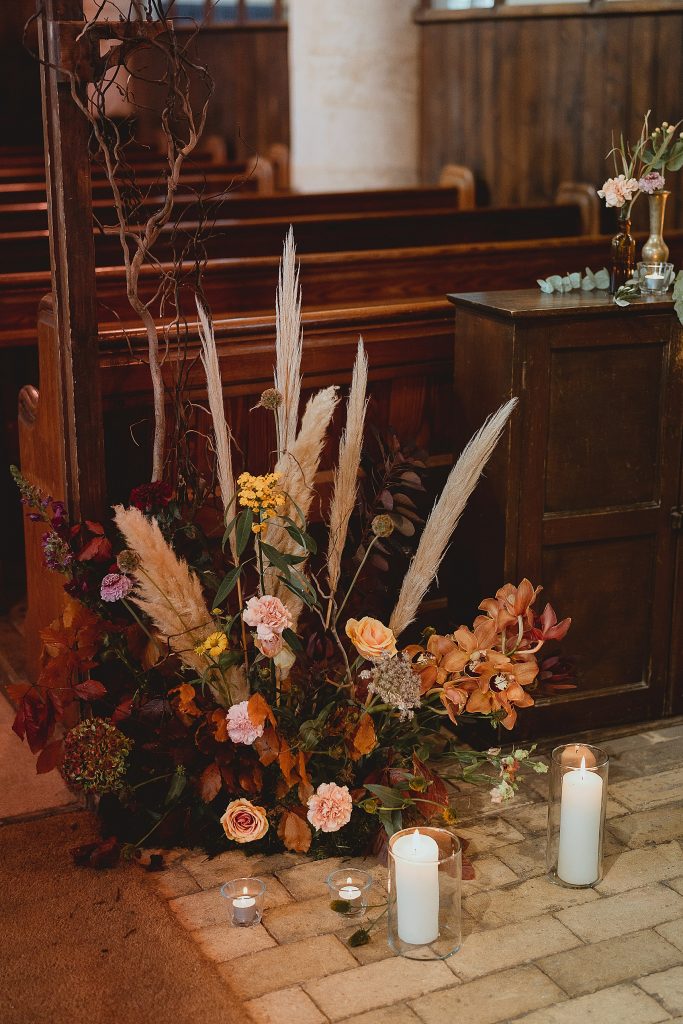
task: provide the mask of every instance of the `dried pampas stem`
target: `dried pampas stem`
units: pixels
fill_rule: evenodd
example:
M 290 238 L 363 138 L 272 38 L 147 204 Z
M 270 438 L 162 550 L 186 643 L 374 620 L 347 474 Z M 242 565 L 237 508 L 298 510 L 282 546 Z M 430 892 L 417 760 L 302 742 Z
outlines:
M 235 495 L 235 489 L 230 442 L 230 433 L 225 414 L 221 376 L 213 325 L 208 311 L 197 296 L 196 301 L 199 320 L 199 332 L 202 349 L 201 358 L 207 380 L 207 393 L 214 431 L 218 477 L 224 514 L 231 508 Z M 234 529 L 230 535 L 229 539 L 233 560 L 237 563 L 237 551 Z
M 276 296 L 276 364 L 274 377 L 275 387 L 283 398 L 276 412 L 278 459 L 293 446 L 296 438 L 301 387 L 302 332 L 301 325 L 301 299 L 293 230 L 291 225 L 284 244 Z
M 314 482 L 328 428 L 338 401 L 337 386 L 331 386 L 318 392 L 309 399 L 302 420 L 300 429 L 291 448 L 281 457 L 275 468 L 281 474 L 279 482 L 282 489 L 299 508 L 307 519 L 314 494 Z M 284 529 L 277 529 L 277 520 L 273 520 L 266 531 L 268 542 L 275 544 L 281 553 L 303 553 L 301 548 Z M 269 582 L 273 594 L 279 597 L 290 610 L 296 623 L 302 607 L 299 599 L 286 588 L 271 570 Z M 296 510 L 293 503 L 290 512 L 293 519 L 297 519 Z M 296 566 L 300 572 L 305 562 Z M 271 540 L 276 530 L 278 536 Z
M 508 419 L 517 403 L 517 398 L 513 398 L 488 419 L 468 443 L 449 475 L 441 495 L 435 504 L 425 526 L 420 542 L 404 579 L 398 599 L 390 620 L 390 627 L 396 636 L 400 635 L 415 618 L 420 604 L 436 575 L 449 541 L 470 496 L 503 431 Z
M 358 472 L 360 460 L 367 403 L 366 397 L 368 370 L 368 362 L 362 339 L 360 337 L 347 406 L 346 426 L 340 441 L 338 465 L 334 476 L 333 493 L 330 507 L 329 538 L 327 569 L 330 596 L 326 620 L 329 626 L 334 597 L 339 581 L 342 554 L 346 540 L 349 521 L 356 501 Z

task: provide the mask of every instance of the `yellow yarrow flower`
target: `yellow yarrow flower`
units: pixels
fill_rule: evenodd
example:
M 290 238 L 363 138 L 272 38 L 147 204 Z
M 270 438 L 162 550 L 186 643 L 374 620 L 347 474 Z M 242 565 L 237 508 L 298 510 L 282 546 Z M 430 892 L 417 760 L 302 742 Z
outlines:
M 204 642 L 195 647 L 195 652 L 200 655 L 205 654 L 217 659 L 228 647 L 228 640 L 227 635 L 223 632 L 219 631 L 209 635 Z
M 262 521 L 280 512 L 285 504 L 285 496 L 277 490 L 280 474 L 275 472 L 259 476 L 254 476 L 245 472 L 240 475 L 237 479 L 239 504 L 243 507 L 248 508 Z M 254 533 L 260 533 L 260 527 L 256 523 L 252 528 Z

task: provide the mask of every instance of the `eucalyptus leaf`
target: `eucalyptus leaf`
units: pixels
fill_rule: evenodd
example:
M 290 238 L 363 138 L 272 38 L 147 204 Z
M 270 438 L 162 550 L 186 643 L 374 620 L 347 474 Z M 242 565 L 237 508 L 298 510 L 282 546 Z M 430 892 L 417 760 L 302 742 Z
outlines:
M 679 320 L 683 325 L 683 271 L 680 271 L 676 277 L 672 293 L 672 296 L 674 300 L 674 308 Z
M 554 290 L 552 285 L 547 281 L 543 279 L 537 279 L 537 283 L 542 291 L 547 294 L 551 294 Z
M 594 275 L 597 288 L 604 290 L 609 288 L 610 280 L 610 276 L 609 271 L 605 268 L 603 268 Z

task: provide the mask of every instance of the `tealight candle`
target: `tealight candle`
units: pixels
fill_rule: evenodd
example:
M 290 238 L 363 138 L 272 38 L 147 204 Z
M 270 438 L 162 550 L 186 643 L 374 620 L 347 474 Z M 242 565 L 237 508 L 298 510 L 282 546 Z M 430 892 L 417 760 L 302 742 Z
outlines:
M 580 768 L 572 769 L 565 773 L 562 782 L 559 847 L 557 874 L 562 881 L 571 885 L 589 885 L 597 881 L 600 872 L 599 863 L 603 784 L 601 777 L 586 767 L 586 758 L 582 757 Z
M 400 836 L 393 842 L 392 851 L 394 859 L 397 908 L 398 936 L 402 942 L 414 945 L 428 945 L 439 937 L 439 848 L 437 842 L 430 836 L 421 833 L 416 829 L 411 833 Z
M 362 897 L 362 892 L 360 888 L 353 884 L 353 878 L 347 877 L 346 884 L 339 888 L 339 899 L 348 903 L 351 909 L 360 909 Z
M 647 288 L 652 291 L 657 291 L 663 289 L 665 281 L 665 275 L 657 272 L 653 272 L 645 276 Z
M 236 925 L 247 926 L 254 923 L 257 915 L 256 903 L 256 899 L 248 894 L 247 888 L 245 887 L 242 895 L 232 899 L 233 915 L 233 920 Z

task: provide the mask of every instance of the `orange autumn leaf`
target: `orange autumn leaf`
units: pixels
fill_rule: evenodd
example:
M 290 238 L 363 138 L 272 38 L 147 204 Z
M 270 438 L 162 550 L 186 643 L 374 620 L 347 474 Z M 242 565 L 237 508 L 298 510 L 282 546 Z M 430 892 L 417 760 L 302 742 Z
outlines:
M 280 740 L 274 727 L 269 722 L 265 728 L 263 735 L 255 740 L 253 746 L 257 753 L 261 764 L 267 767 L 273 764 L 278 759 L 280 748 Z
M 184 683 L 179 686 L 169 691 L 169 695 L 173 694 L 177 694 L 176 703 L 177 710 L 183 715 L 191 717 L 197 717 L 202 713 L 195 703 L 194 699 L 196 694 L 194 686 L 188 683 Z
M 314 788 L 309 777 L 307 772 L 306 755 L 301 749 L 298 754 L 298 770 L 300 782 L 298 788 L 299 797 L 303 804 L 306 804 L 309 798 L 314 792 Z
M 279 756 L 279 765 L 287 785 L 291 788 L 297 781 L 297 777 L 294 772 L 297 762 L 289 746 L 285 740 L 282 740 Z
M 271 707 L 260 693 L 255 693 L 249 698 L 247 710 L 249 717 L 252 722 L 257 728 L 265 724 L 267 719 L 271 724 L 275 729 L 276 723 Z
M 357 760 L 361 757 L 369 753 L 375 748 L 377 741 L 374 725 L 372 718 L 368 713 L 362 715 L 357 728 L 353 736 L 353 749 L 351 753 L 352 760 Z
M 229 737 L 227 726 L 227 716 L 225 711 L 217 708 L 210 714 L 209 719 L 213 727 L 213 736 L 216 742 L 222 743 L 227 741 Z
M 209 803 L 217 796 L 221 789 L 222 785 L 222 780 L 221 771 L 218 765 L 214 762 L 204 769 L 199 779 L 198 790 L 200 796 L 204 803 Z
M 300 815 L 289 809 L 285 809 L 278 828 L 278 835 L 287 849 L 293 852 L 307 853 L 310 848 L 312 840 L 312 832 L 308 824 Z

